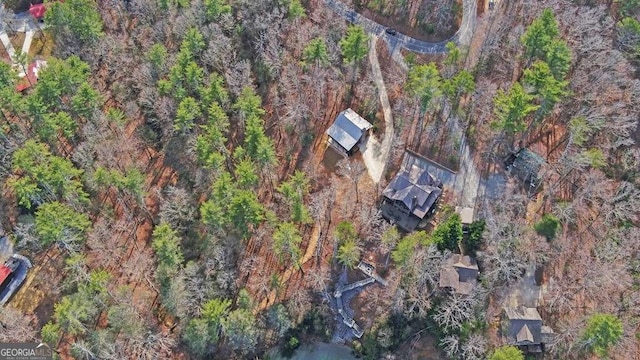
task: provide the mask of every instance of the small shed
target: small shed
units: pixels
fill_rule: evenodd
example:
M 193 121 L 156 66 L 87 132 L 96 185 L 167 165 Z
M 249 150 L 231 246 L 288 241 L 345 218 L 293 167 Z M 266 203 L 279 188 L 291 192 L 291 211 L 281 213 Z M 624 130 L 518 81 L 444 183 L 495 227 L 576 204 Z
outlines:
M 474 209 L 469 207 L 456 207 L 455 209 L 456 211 L 459 215 L 463 226 L 467 226 L 471 224 L 473 222 L 474 214 Z
M 350 108 L 340 112 L 336 119 L 326 132 L 329 137 L 329 144 L 337 150 L 342 153 L 349 155 L 353 154 L 357 149 L 357 145 L 365 138 L 368 131 L 372 128 L 372 124 L 363 118 Z
M 383 217 L 395 224 L 403 230 L 409 232 L 415 230 L 423 219 L 434 211 L 436 203 L 442 192 L 442 183 L 427 171 L 416 158 L 406 152 L 401 169 L 383 191 L 383 197 L 381 209 Z
M 21 92 L 28 89 L 37 83 L 38 79 L 38 75 L 39 71 L 43 69 L 47 65 L 46 61 L 42 60 L 37 60 L 28 65 L 26 73 L 19 74 L 24 77 L 22 79 L 16 86 L 16 91 Z
M 477 277 L 479 273 L 479 269 L 476 260 L 469 256 L 458 254 L 453 254 L 448 260 L 441 270 L 439 284 L 439 288 L 449 288 L 454 292 L 460 294 L 467 295 L 471 293 L 477 282 Z

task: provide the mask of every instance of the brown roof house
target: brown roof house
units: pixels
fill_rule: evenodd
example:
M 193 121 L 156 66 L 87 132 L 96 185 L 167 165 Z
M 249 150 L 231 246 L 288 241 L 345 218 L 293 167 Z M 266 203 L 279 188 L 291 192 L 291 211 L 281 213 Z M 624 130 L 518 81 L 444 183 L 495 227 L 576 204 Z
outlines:
M 516 346 L 525 354 L 535 354 L 544 352 L 545 343 L 548 343 L 553 335 L 553 331 L 550 327 L 542 325 L 542 320 L 536 308 L 532 308 L 521 306 L 516 308 L 510 307 L 504 308 L 503 336 L 506 336 L 508 342 L 512 345 Z
M 395 224 L 403 230 L 409 232 L 415 230 L 423 219 L 435 211 L 435 206 L 438 199 L 442 193 L 442 182 L 437 179 L 426 170 L 416 158 L 406 152 L 401 169 L 382 192 L 383 198 L 381 209 L 383 217 Z
M 357 145 L 365 139 L 368 132 L 372 127 L 372 124 L 367 121 L 350 108 L 349 108 L 341 112 L 340 112 L 336 119 L 326 132 L 329 137 L 328 141 L 331 146 L 342 154 L 350 155 L 356 152 L 358 148 Z
M 453 292 L 464 295 L 469 295 L 472 291 L 476 284 L 479 271 L 477 263 L 474 259 L 469 256 L 458 254 L 453 254 L 448 260 L 441 270 L 440 274 L 439 287 L 451 289 Z

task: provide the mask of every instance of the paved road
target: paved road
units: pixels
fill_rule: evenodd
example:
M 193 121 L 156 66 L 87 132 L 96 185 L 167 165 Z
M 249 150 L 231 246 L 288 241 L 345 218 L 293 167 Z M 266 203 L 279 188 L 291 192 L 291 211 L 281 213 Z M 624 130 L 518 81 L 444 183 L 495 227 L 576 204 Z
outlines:
M 414 52 L 422 54 L 431 54 L 446 53 L 445 45 L 451 41 L 461 45 L 469 45 L 476 23 L 476 19 L 477 5 L 476 0 L 463 0 L 463 16 L 460 27 L 454 36 L 448 39 L 438 42 L 428 42 L 419 40 L 400 33 L 394 35 L 390 35 L 385 32 L 386 27 L 357 13 L 357 12 L 338 0 L 324 0 L 328 7 L 351 23 L 360 25 L 369 33 L 374 35 L 381 36 L 385 39 L 391 48 L 401 47 Z

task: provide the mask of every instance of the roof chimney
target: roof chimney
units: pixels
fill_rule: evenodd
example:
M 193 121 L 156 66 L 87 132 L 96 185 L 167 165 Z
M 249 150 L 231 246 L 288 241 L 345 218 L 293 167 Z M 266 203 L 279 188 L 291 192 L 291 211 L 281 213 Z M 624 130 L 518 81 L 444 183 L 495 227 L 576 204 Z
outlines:
M 413 196 L 412 200 L 412 204 L 411 208 L 412 212 L 415 208 L 417 204 L 417 196 Z

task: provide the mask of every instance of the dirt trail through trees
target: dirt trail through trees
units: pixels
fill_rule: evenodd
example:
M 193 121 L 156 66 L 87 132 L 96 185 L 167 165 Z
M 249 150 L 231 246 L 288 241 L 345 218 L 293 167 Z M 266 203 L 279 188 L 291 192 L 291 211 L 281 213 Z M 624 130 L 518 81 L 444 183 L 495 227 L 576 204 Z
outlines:
M 299 266 L 300 268 L 313 257 L 314 257 L 320 236 L 321 226 L 317 222 L 314 226 L 309 242 L 304 255 L 300 261 Z M 261 301 L 259 305 L 254 310 L 254 314 L 256 314 L 262 310 L 266 309 L 270 305 L 271 305 L 275 302 L 277 295 L 276 290 L 271 290 L 267 297 Z M 286 270 L 280 278 L 278 283 L 285 284 L 291 277 L 296 270 L 297 272 L 296 266 L 292 266 Z
M 385 122 L 385 133 L 381 144 L 372 134 L 365 143 L 361 145 L 361 151 L 370 176 L 377 185 L 383 176 L 385 167 L 389 157 L 392 140 L 394 136 L 394 124 L 390 104 L 381 71 L 376 50 L 377 36 L 373 36 L 371 40 L 369 55 L 369 59 L 372 69 L 372 74 L 378 90 L 380 101 L 382 105 Z

